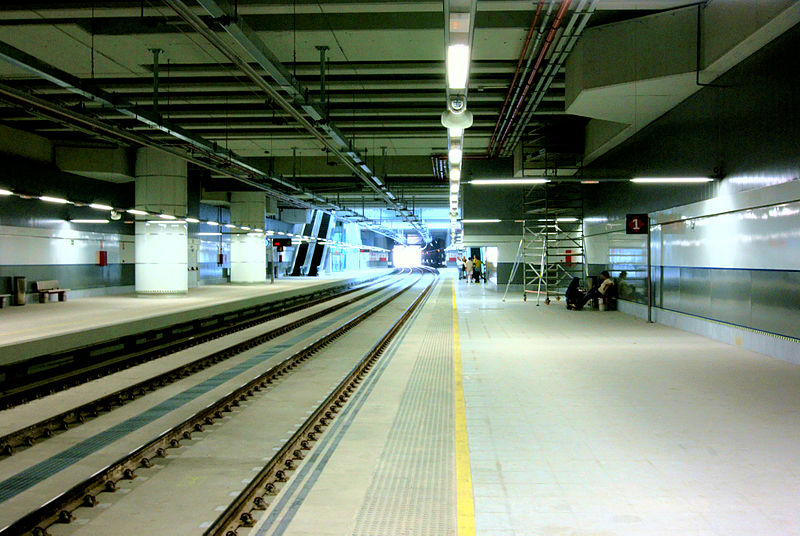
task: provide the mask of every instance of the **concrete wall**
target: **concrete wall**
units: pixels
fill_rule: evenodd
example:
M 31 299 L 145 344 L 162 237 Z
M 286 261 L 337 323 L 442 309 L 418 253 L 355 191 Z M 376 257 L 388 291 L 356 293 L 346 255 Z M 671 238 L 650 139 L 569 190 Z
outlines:
M 649 212 L 655 227 L 651 238 L 653 250 L 654 302 L 659 308 L 658 318 L 683 328 L 730 339 L 730 330 L 711 329 L 709 324 L 731 326 L 785 342 L 800 339 L 797 316 L 800 305 L 800 230 L 800 160 L 796 157 L 800 139 L 800 72 L 792 67 L 800 42 L 800 28 L 796 27 L 718 79 L 719 86 L 701 90 L 616 149 L 589 165 L 585 175 L 605 177 L 714 175 L 715 171 L 726 179 L 706 185 L 648 186 L 623 182 L 602 184 L 587 192 L 586 223 L 588 261 L 593 272 L 607 266 L 615 276 L 623 269 L 642 272 L 647 245 L 642 238 L 624 236 L 622 223 L 625 213 Z M 634 301 L 646 300 L 641 283 Z M 734 341 L 746 341 L 738 331 Z
M 462 184 L 463 219 L 501 219 L 500 223 L 464 223 L 464 246 L 469 247 L 498 247 L 497 281 L 499 285 L 507 283 L 513 265 L 516 252 L 522 233 L 523 203 L 525 189 L 531 186 L 515 185 L 507 186 L 473 185 L 468 182 L 473 179 L 508 179 L 513 177 L 513 158 L 488 161 L 482 160 L 469 160 L 464 162 L 465 172 L 469 176 Z M 519 283 L 523 282 L 521 271 L 514 280 Z

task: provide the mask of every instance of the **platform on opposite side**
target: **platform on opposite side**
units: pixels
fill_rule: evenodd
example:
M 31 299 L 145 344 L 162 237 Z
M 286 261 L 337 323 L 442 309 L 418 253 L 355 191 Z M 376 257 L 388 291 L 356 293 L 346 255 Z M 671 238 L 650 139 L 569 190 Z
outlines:
M 0 309 L 0 364 L 7 364 L 19 360 L 98 342 L 239 309 L 333 287 L 350 282 L 356 282 L 390 273 L 391 270 L 376 269 L 315 278 L 306 277 L 276 280 L 274 284 L 241 285 L 213 285 L 190 289 L 186 297 L 174 298 L 138 298 L 132 295 L 117 295 L 77 299 L 64 302 L 36 304 Z

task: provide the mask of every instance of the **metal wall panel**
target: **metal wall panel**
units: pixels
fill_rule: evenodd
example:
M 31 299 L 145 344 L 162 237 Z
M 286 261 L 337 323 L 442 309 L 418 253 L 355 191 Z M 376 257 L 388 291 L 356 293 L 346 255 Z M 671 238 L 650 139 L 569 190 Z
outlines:
M 750 327 L 779 334 L 800 338 L 800 272 L 753 271 L 751 275 L 752 279 L 752 318 Z
M 709 271 L 701 268 L 680 268 L 680 305 L 678 310 L 688 313 L 706 317 L 709 317 L 711 312 L 711 287 Z
M 711 312 L 709 317 L 739 325 L 751 325 L 751 270 L 721 270 L 709 270 L 711 281 Z
M 681 303 L 681 293 L 680 268 L 670 267 L 662 267 L 661 272 L 661 294 L 662 300 L 661 307 L 680 311 Z

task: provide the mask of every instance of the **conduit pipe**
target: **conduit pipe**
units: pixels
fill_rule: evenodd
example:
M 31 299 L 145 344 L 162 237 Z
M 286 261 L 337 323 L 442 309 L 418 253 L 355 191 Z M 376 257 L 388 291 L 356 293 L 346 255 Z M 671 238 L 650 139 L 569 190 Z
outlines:
M 502 147 L 510 128 L 514 123 L 514 119 L 530 90 L 534 78 L 549 48 L 553 41 L 558 29 L 572 0 L 563 0 L 561 6 L 556 14 L 548 34 L 544 42 L 531 72 L 527 80 L 524 88 L 522 94 L 516 102 L 511 113 L 508 121 L 503 129 L 499 140 L 493 152 L 495 156 Z
M 203 19 L 181 0 L 164 0 L 169 6 L 200 35 L 225 56 L 331 153 L 338 158 L 370 189 L 383 200 L 387 207 L 395 209 L 405 208 L 395 202 L 396 197 L 382 184 L 376 184 L 371 171 L 334 125 L 321 122 L 324 115 L 305 99 L 305 91 L 300 88 L 279 62 L 258 37 L 254 31 L 242 21 L 233 16 L 229 5 L 223 0 L 199 0 L 201 5 L 220 22 L 228 34 L 263 68 L 278 82 L 280 88 L 295 96 L 294 101 L 290 101 L 283 96 L 280 91 L 267 83 L 263 76 L 241 57 L 207 25 Z M 418 221 L 407 219 L 406 221 L 417 231 L 426 243 L 431 241 L 430 231 Z M 299 103 L 300 108 L 312 118 L 317 124 L 331 139 L 324 135 L 294 106 L 295 102 Z
M 508 146 L 512 149 L 521 137 L 532 115 L 535 111 L 564 63 L 577 42 L 596 9 L 598 0 L 581 0 L 565 30 L 554 48 L 553 56 L 541 76 L 534 91 L 534 97 L 530 99 L 520 119 L 509 140 Z M 512 150 L 508 150 L 504 153 L 509 154 Z M 573 29 L 577 23 L 577 28 Z
M 183 150 L 165 146 L 155 140 L 63 107 L 34 95 L 0 83 L 0 95 L 4 95 L 6 100 L 23 105 L 24 109 L 31 109 L 39 115 L 88 133 L 101 135 L 119 142 L 129 143 L 152 148 L 171 155 L 223 176 L 229 177 L 254 187 L 279 200 L 295 207 L 318 210 L 329 213 L 343 210 L 343 208 L 320 197 L 306 192 L 297 186 L 293 189 L 301 194 L 290 194 L 274 189 L 254 179 L 275 180 L 270 176 L 254 167 L 241 165 L 234 153 L 228 151 L 221 154 L 233 156 L 229 159 L 220 160 L 220 154 L 205 150 L 205 144 L 211 143 L 188 134 L 186 140 L 175 135 L 179 127 L 165 127 L 157 130 L 169 133 L 187 143 L 191 150 L 200 150 L 204 156 L 217 158 L 223 166 L 210 163 Z M 117 99 L 98 88 L 94 88 L 78 79 L 24 53 L 4 43 L 0 43 L 0 57 L 9 60 L 15 58 L 14 64 L 37 74 L 61 87 L 71 90 L 92 101 L 111 105 L 115 109 L 128 112 L 123 115 L 139 119 L 144 116 L 122 107 L 131 105 L 114 103 Z M 392 230 L 376 226 L 372 230 L 397 241 L 398 235 Z M 298 199 L 297 195 L 306 195 L 317 203 Z
M 528 55 L 529 47 L 532 35 L 535 30 L 540 15 L 544 5 L 544 0 L 539 0 L 536 11 L 528 32 L 510 85 L 500 113 L 497 120 L 493 133 L 487 148 L 490 153 L 496 138 L 499 130 L 504 123 L 504 117 L 509 103 L 512 99 L 512 92 L 514 100 L 518 93 L 519 89 L 517 85 L 522 65 Z M 554 3 L 549 3 L 548 7 L 548 11 L 542 22 L 543 26 L 549 17 L 550 12 Z M 522 76 L 526 75 L 534 54 L 529 57 Z M 537 36 L 533 49 L 535 51 L 543 32 L 543 28 Z

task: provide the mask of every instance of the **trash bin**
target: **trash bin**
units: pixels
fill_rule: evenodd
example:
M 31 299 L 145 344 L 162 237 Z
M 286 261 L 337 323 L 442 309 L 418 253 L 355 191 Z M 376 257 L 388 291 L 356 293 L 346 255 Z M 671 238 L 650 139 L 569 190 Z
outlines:
M 22 276 L 14 276 L 13 281 L 13 287 L 14 305 L 20 306 L 25 305 L 26 301 L 26 277 Z

